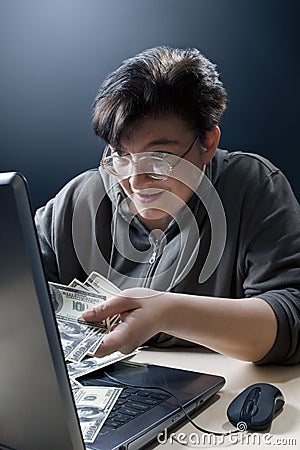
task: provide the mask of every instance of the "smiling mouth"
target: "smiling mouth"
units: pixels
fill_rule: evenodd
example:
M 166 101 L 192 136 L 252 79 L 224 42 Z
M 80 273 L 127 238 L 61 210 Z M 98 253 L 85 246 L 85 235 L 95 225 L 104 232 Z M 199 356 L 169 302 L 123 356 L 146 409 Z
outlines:
M 161 192 L 154 193 L 148 194 L 150 193 L 134 193 L 134 196 L 139 202 L 144 204 L 151 203 L 155 201 L 163 195 L 163 191 L 159 191 Z

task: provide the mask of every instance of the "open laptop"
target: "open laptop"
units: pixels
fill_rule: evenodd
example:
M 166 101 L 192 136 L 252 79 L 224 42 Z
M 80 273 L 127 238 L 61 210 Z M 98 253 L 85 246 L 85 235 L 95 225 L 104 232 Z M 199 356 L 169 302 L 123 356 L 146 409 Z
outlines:
M 136 448 L 140 449 L 156 439 L 159 433 L 182 420 L 184 415 L 176 400 L 171 396 L 156 391 L 157 402 L 151 402 L 148 408 L 141 409 L 139 414 L 132 414 L 132 408 L 123 409 L 123 417 L 129 412 L 130 419 L 120 424 L 113 416 L 109 417 L 93 445 L 84 443 L 64 359 L 57 325 L 44 273 L 28 192 L 27 184 L 23 176 L 15 172 L 9 172 L 0 174 L 0 340 L 0 449 L 21 450 L 98 450 Z M 117 363 L 105 369 L 86 376 L 80 381 L 84 384 L 106 385 L 112 383 L 104 371 L 126 383 L 146 386 L 160 386 L 174 394 L 189 412 L 196 410 L 225 384 L 224 377 L 153 365 Z M 134 390 L 129 395 L 136 395 Z

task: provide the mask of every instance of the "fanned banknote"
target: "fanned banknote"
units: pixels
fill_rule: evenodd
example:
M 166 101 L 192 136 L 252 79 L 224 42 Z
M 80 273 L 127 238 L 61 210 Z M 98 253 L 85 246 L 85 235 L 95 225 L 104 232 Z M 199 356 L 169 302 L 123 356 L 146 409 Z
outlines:
M 75 277 L 70 284 L 69 283 L 68 287 L 78 288 L 77 289 L 86 291 L 90 290 L 85 286 L 84 285 L 84 284 L 77 279 Z
M 79 381 L 73 378 L 69 377 L 71 388 L 73 392 L 76 389 L 82 388 L 83 386 Z
M 136 354 L 139 350 L 135 350 L 135 351 L 129 354 L 124 354 L 118 351 L 114 352 L 111 354 L 100 358 L 96 357 L 87 357 L 81 361 L 75 363 L 67 362 L 67 368 L 70 378 L 77 379 L 83 376 L 103 368 L 108 366 L 112 364 L 130 357 Z
M 86 322 L 80 318 L 82 314 L 87 309 L 97 306 L 108 298 L 118 294 L 121 290 L 99 273 L 93 271 L 85 281 L 84 283 L 75 278 L 68 286 L 56 283 L 49 283 L 51 297 L 57 319 L 63 349 L 66 360 L 70 361 L 74 363 L 82 361 L 88 355 L 94 355 L 105 336 L 120 320 L 119 314 L 108 318 L 101 322 Z
M 122 291 L 111 282 L 102 275 L 94 271 L 93 271 L 85 281 L 82 285 L 104 296 L 105 294 L 106 298 L 110 298 L 116 295 Z M 109 318 L 106 322 L 108 329 L 110 329 L 116 324 L 117 324 L 120 319 L 119 314 Z
M 101 323 L 90 323 L 80 320 L 82 313 L 87 309 L 97 305 L 105 300 L 106 297 L 93 292 L 83 291 L 85 290 L 53 283 L 49 283 L 51 297 L 54 307 L 60 334 L 61 341 L 64 353 L 66 359 L 77 362 L 81 360 L 88 354 L 92 354 L 96 351 L 108 330 L 105 322 Z
M 71 287 L 78 288 L 76 289 L 92 292 L 96 292 L 101 294 L 99 295 L 104 295 L 104 290 L 103 292 L 99 292 L 96 288 L 96 285 L 94 288 L 91 284 L 87 283 L 86 285 L 77 279 L 76 278 L 72 280 L 72 282 L 67 286 Z M 110 322 L 110 318 L 108 318 L 104 321 L 107 328 L 108 329 L 112 328 L 111 327 Z M 112 295 L 107 293 L 105 295 L 106 298 L 108 298 Z M 105 280 L 104 276 L 103 279 Z
M 100 358 L 89 356 L 96 352 L 101 342 L 113 324 L 118 320 L 118 315 L 101 322 L 86 322 L 81 319 L 82 313 L 88 309 L 97 306 L 112 296 L 118 293 L 119 289 L 99 274 L 93 272 L 84 284 L 75 278 L 68 286 L 50 282 L 49 286 L 51 297 L 55 312 L 65 358 L 67 362 L 67 369 L 85 443 L 93 443 L 117 399 L 122 389 L 117 388 L 94 386 L 83 386 L 78 379 L 82 376 L 121 360 L 128 358 L 136 354 L 137 350 L 128 355 L 117 351 L 107 356 Z
M 102 275 L 94 271 L 93 271 L 85 281 L 83 284 L 83 286 L 92 288 L 97 292 L 104 295 L 108 298 L 117 294 L 122 291 L 120 291 L 120 289 Z
M 106 296 L 95 292 L 86 291 L 72 287 L 50 282 L 49 284 L 51 297 L 55 312 L 56 315 L 65 318 L 69 318 L 78 320 L 81 316 L 84 311 L 88 309 L 98 305 L 102 302 L 106 300 Z M 99 326 L 102 325 L 98 323 L 95 325 Z
M 93 443 L 106 419 L 118 398 L 122 390 L 121 388 L 92 386 L 84 386 L 73 391 L 76 406 L 84 441 L 87 443 Z
M 86 355 L 90 354 L 94 354 L 97 350 L 100 344 L 106 335 L 107 331 L 99 328 L 96 328 L 81 341 L 73 350 L 73 351 L 68 354 L 68 360 L 74 362 L 78 362 L 82 360 Z

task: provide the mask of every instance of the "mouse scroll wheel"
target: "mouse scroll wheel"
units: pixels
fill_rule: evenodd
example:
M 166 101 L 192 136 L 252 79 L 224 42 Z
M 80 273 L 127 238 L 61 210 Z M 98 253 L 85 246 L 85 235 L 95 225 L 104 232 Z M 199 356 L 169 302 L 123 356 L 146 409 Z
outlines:
M 252 416 L 254 416 L 258 411 L 258 407 L 256 403 L 252 400 L 246 405 L 245 412 L 248 414 Z

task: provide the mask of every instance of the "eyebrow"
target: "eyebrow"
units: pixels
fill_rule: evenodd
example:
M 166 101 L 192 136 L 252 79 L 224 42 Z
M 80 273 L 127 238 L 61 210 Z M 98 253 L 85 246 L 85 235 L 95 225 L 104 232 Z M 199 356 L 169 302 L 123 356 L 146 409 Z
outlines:
M 157 138 L 150 141 L 144 146 L 143 150 L 146 150 L 152 147 L 163 145 L 179 145 L 179 141 L 175 139 L 166 138 L 162 137 L 163 138 Z M 120 148 L 114 148 L 113 151 L 118 152 L 116 151 L 120 151 L 126 154 L 129 153 L 128 151 L 119 147 Z M 167 152 L 165 153 L 169 153 L 171 152 Z
M 178 145 L 179 143 L 179 141 L 174 139 L 164 138 L 159 138 L 155 139 L 152 139 L 154 140 L 150 141 L 145 145 L 144 149 L 150 148 L 155 146 L 164 145 Z

